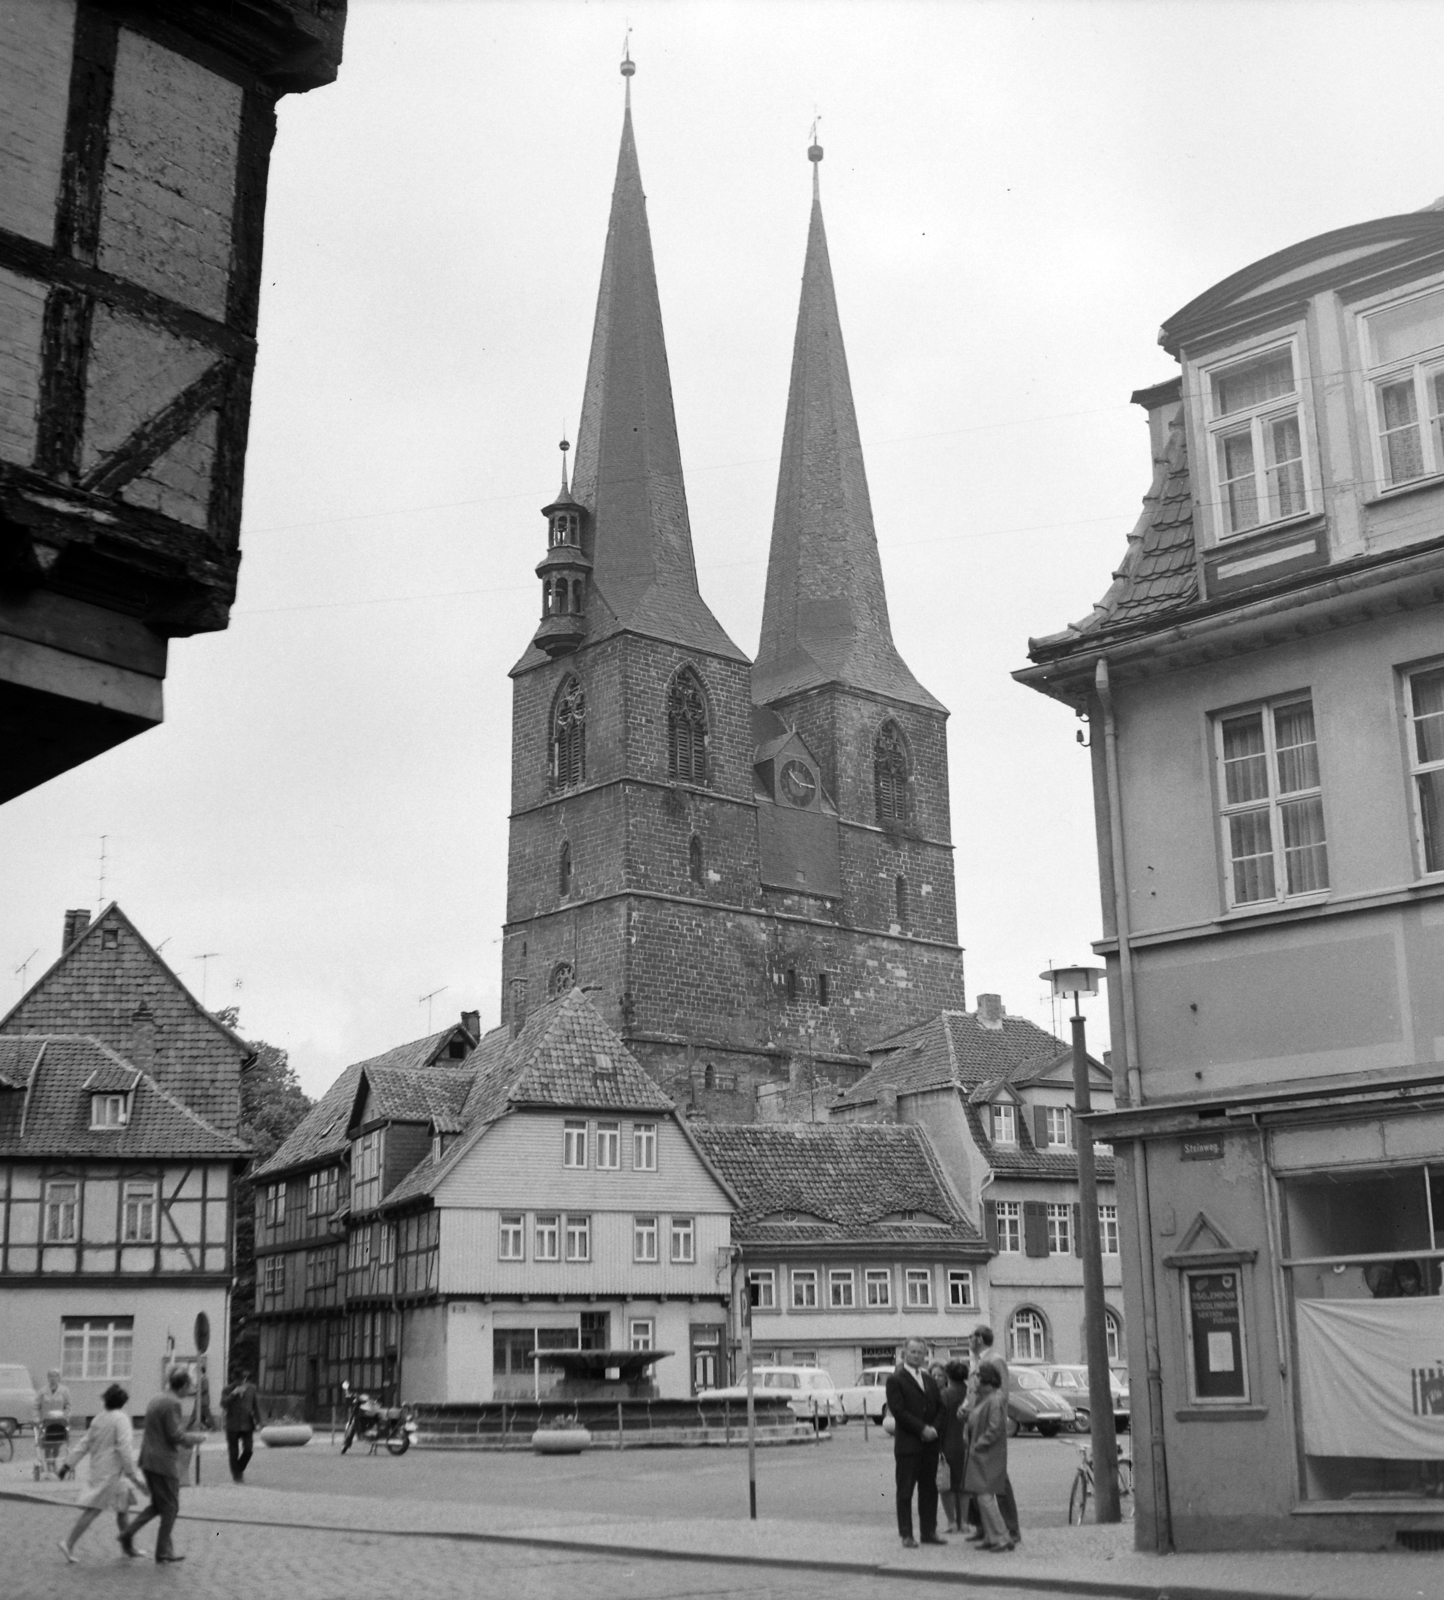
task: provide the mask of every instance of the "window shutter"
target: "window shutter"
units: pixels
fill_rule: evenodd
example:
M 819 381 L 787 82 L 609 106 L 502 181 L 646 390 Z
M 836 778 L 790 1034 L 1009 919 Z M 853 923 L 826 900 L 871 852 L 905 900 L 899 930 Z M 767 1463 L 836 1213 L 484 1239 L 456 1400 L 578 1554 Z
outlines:
M 1041 1258 L 1049 1255 L 1047 1233 L 1046 1208 L 1043 1202 L 1025 1201 L 1023 1206 L 1024 1236 L 1025 1253 L 1028 1257 Z
M 1072 1233 L 1073 1253 L 1077 1256 L 1081 1256 L 1082 1252 L 1081 1237 L 1081 1204 L 1075 1203 L 1072 1207 Z
M 1039 1150 L 1046 1150 L 1049 1144 L 1048 1115 L 1047 1108 L 1043 1106 L 1034 1106 L 1034 1142 Z
M 996 1201 L 988 1200 L 983 1203 L 983 1216 L 985 1236 L 990 1249 L 996 1253 L 998 1249 L 998 1231 Z

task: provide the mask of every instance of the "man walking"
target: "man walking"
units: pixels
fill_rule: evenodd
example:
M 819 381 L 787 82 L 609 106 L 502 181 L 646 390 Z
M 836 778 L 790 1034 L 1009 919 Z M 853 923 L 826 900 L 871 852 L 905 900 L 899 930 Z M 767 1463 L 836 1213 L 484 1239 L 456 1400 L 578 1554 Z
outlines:
M 912 1496 L 916 1487 L 921 1544 L 946 1544 L 937 1532 L 937 1478 L 943 1403 L 936 1382 L 926 1368 L 927 1346 L 921 1339 L 910 1339 L 906 1343 L 904 1361 L 886 1381 L 887 1410 L 895 1422 L 894 1445 L 898 1531 L 905 1548 L 917 1548 L 912 1529 Z
M 244 1479 L 244 1473 L 252 1457 L 254 1432 L 262 1423 L 256 1386 L 246 1371 L 238 1369 L 231 1384 L 222 1392 L 221 1399 L 224 1417 L 230 1471 L 234 1482 L 240 1484 Z
M 154 1559 L 159 1563 L 178 1562 L 186 1558 L 173 1552 L 172 1531 L 179 1512 L 180 1449 L 183 1445 L 202 1443 L 204 1435 L 187 1433 L 184 1428 L 182 1398 L 190 1388 L 189 1372 L 178 1367 L 170 1373 L 167 1392 L 152 1399 L 147 1406 L 139 1464 L 151 1496 L 151 1504 L 119 1535 L 119 1542 L 127 1556 L 139 1555 L 132 1538 L 145 1523 L 157 1518 L 161 1519 Z
M 994 1349 L 994 1334 L 989 1326 L 980 1323 L 970 1335 L 970 1345 L 973 1356 L 973 1372 L 970 1382 L 970 1401 L 976 1403 L 977 1376 L 984 1364 L 992 1366 L 999 1373 L 999 1387 L 1005 1407 L 1009 1392 L 1009 1376 L 1008 1365 L 1002 1354 Z M 997 1503 L 1011 1541 L 1015 1544 L 1021 1542 L 1018 1512 L 1010 1478 L 1005 1473 L 1003 1488 L 996 1495 Z M 977 1524 L 977 1539 L 983 1538 L 981 1526 Z

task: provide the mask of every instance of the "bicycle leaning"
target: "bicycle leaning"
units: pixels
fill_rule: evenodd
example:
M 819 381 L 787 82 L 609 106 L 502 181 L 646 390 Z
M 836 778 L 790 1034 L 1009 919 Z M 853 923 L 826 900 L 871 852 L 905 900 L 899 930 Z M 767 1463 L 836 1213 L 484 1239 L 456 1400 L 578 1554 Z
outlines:
M 1095 1497 L 1094 1466 L 1091 1441 L 1079 1442 L 1080 1463 L 1074 1478 L 1069 1498 L 1068 1519 L 1070 1525 L 1081 1525 L 1085 1520 L 1090 1499 Z M 1133 1489 L 1133 1465 L 1130 1457 L 1120 1453 L 1117 1464 L 1117 1482 L 1121 1515 L 1124 1520 L 1131 1519 L 1135 1513 Z

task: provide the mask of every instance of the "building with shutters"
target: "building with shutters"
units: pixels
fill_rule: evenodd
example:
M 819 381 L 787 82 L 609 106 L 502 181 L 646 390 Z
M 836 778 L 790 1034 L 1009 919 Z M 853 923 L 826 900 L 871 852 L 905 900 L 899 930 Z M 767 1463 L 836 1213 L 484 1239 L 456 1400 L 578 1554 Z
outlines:
M 731 1122 L 758 1114 L 821 1115 L 827 1098 L 867 1070 L 869 1044 L 964 998 L 949 820 L 944 707 L 912 676 L 893 640 L 816 182 L 821 147 L 812 147 L 814 184 L 759 649 L 755 663 L 725 634 L 698 589 L 655 273 L 629 103 L 625 117 L 573 473 L 545 509 L 541 619 L 515 668 L 507 919 L 503 939 L 504 1021 L 516 1027 L 547 998 L 581 983 L 636 1057 L 678 1103 Z
M 1026 1019 L 1008 1016 L 998 995 L 982 995 L 975 1013 L 946 1011 L 874 1047 L 872 1070 L 830 1105 L 830 1120 L 850 1125 L 894 1122 L 923 1131 L 968 1215 L 979 1218 L 992 1256 L 987 1268 L 988 1320 L 1010 1360 L 1025 1363 L 1085 1361 L 1082 1264 L 1079 1255 L 1077 1158 L 1074 1139 L 1071 1048 Z M 1109 1357 L 1121 1369 L 1127 1356 L 1113 1157 L 1106 1147 L 1096 1147 Z M 1112 1109 L 1112 1079 L 1107 1069 L 1090 1058 L 1090 1087 L 1095 1110 Z

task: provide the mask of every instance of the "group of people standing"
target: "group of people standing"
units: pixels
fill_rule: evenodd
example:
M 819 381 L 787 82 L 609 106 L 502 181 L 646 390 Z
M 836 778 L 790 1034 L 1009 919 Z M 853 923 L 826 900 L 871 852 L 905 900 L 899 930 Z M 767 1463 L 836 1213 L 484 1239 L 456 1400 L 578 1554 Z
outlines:
M 1007 1469 L 1007 1364 L 993 1349 L 992 1329 L 980 1325 L 970 1337 L 972 1361 L 953 1360 L 941 1368 L 929 1368 L 926 1343 L 909 1339 L 903 1361 L 886 1383 L 888 1416 L 893 1420 L 898 1530 L 904 1547 L 914 1548 L 912 1501 L 916 1493 L 921 1544 L 945 1544 L 936 1526 L 940 1498 L 947 1516 L 947 1530 L 992 1551 L 1009 1551 L 1021 1540 L 1017 1512 Z

